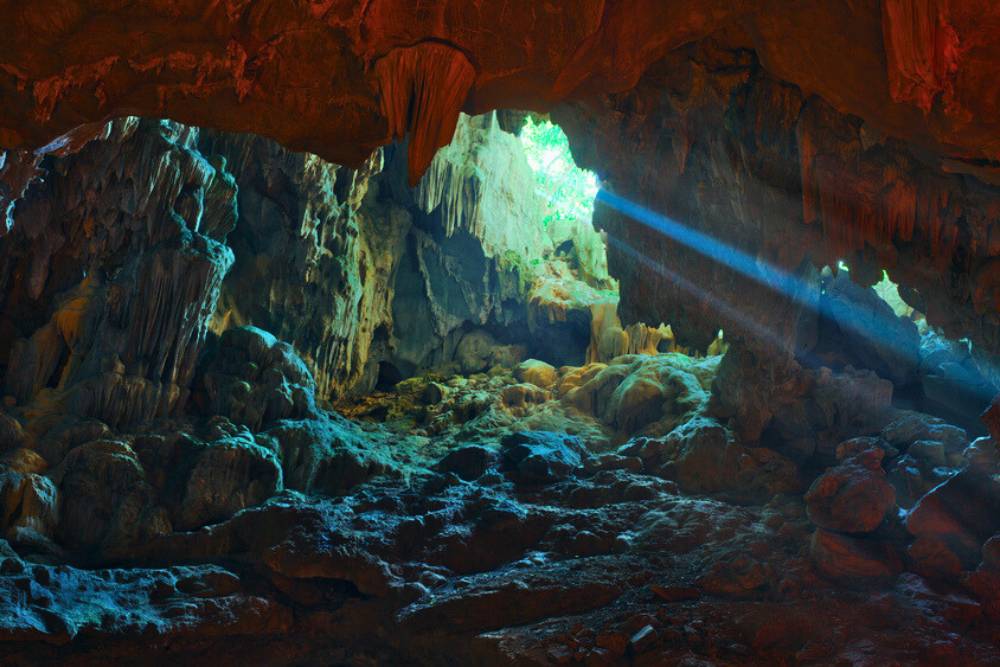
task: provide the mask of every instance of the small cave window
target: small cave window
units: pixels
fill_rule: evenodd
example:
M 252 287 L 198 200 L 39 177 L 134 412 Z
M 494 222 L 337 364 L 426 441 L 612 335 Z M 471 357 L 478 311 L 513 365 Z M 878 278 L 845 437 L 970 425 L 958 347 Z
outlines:
M 598 177 L 592 172 L 578 167 L 574 161 L 567 136 L 559 126 L 547 120 L 536 120 L 529 114 L 519 135 L 528 161 L 535 175 L 537 190 L 545 202 L 542 223 L 547 229 L 554 221 L 567 220 L 592 220 L 595 200 L 599 189 Z

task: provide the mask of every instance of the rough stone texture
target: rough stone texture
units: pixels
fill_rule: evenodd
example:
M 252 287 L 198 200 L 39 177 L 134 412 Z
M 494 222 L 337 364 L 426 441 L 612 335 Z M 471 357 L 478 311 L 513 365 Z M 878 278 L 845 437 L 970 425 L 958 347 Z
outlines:
M 129 119 L 107 125 L 101 136 L 74 155 L 52 164 L 44 182 L 38 180 L 19 203 L 14 231 L 2 238 L 3 309 L 0 357 L 6 359 L 5 390 L 24 408 L 44 412 L 94 416 L 113 426 L 131 424 L 177 413 L 184 406 L 220 284 L 232 261 L 232 251 L 221 243 L 236 220 L 235 185 L 220 163 L 212 164 L 193 148 L 198 131 L 167 123 Z
M 320 399 L 333 399 L 387 388 L 418 371 L 454 363 L 466 374 L 519 361 L 525 347 L 556 364 L 580 361 L 590 328 L 590 304 L 597 296 L 585 280 L 606 281 L 593 266 L 605 263 L 603 247 L 590 249 L 590 263 L 552 275 L 554 244 L 541 225 L 534 178 L 518 139 L 498 127 L 492 114 L 476 117 L 461 116 L 452 143 L 437 155 L 413 192 L 405 183 L 406 144 L 377 152 L 358 170 L 345 169 L 306 154 L 293 153 L 259 137 L 206 133 L 199 145 L 204 153 L 223 155 L 239 186 L 240 217 L 228 241 L 237 258 L 224 282 L 212 326 L 215 331 L 246 324 L 257 326 L 292 344 L 312 370 Z M 497 338 L 520 347 L 499 353 Z M 575 229 L 577 237 L 593 242 L 601 237 Z M 551 291 L 568 294 L 560 302 Z M 578 339 L 567 345 L 567 332 Z
M 895 504 L 895 493 L 893 487 L 889 484 L 881 467 L 882 451 L 877 449 L 869 449 L 848 458 L 839 465 L 828 470 L 814 482 L 805 495 L 809 518 L 821 528 L 848 533 L 868 533 L 878 528 Z
M 410 214 L 401 206 L 378 202 L 376 196 L 365 198 L 382 168 L 382 151 L 376 152 L 358 171 L 342 168 L 306 153 L 293 153 L 268 140 L 253 136 L 206 133 L 201 144 L 204 151 L 224 155 L 239 187 L 239 219 L 228 240 L 237 258 L 223 285 L 212 326 L 218 333 L 232 326 L 256 325 L 295 347 L 314 374 L 320 396 L 328 397 L 359 387 L 369 391 L 378 377 L 377 329 L 391 325 L 392 284 L 396 267 L 404 252 L 404 238 L 410 226 Z
M 537 14 L 529 1 L 490 9 L 436 2 L 422 7 L 386 0 L 360 6 L 337 0 L 316 7 L 282 3 L 266 6 L 220 5 L 207 12 L 175 2 L 148 8 L 114 6 L 94 17 L 84 4 L 70 1 L 56 11 L 13 4 L 3 7 L 2 21 L 13 28 L 6 52 L 4 98 L 10 100 L 0 124 L 0 144 L 16 149 L 42 146 L 84 122 L 102 120 L 126 110 L 152 116 L 166 116 L 230 130 L 252 130 L 297 147 L 307 147 L 337 163 L 357 163 L 392 136 L 408 132 L 417 148 L 409 160 L 417 176 L 449 134 L 462 107 L 485 109 L 533 101 L 540 107 L 567 97 L 629 89 L 647 66 L 671 50 L 740 21 L 748 27 L 748 45 L 758 50 L 773 75 L 821 95 L 843 111 L 870 119 L 880 131 L 899 136 L 951 158 L 957 168 L 975 169 L 975 158 L 997 158 L 997 85 L 986 78 L 999 53 L 988 38 L 998 19 L 997 7 L 985 0 L 973 0 L 959 5 L 901 0 L 875 5 L 827 1 L 807 5 L 777 6 L 761 1 L 660 4 L 631 0 L 607 9 L 597 1 Z M 481 27 L 505 27 L 501 43 Z M 162 36 L 157 43 L 135 38 L 149 31 Z M 58 40 L 65 46 L 56 58 L 49 47 Z M 332 83 L 321 72 L 341 72 Z M 625 39 L 635 48 L 618 49 Z
M 914 507 L 907 517 L 906 528 L 913 535 L 919 537 L 933 537 L 943 541 L 969 567 L 979 562 L 981 546 L 1000 528 L 1000 490 L 997 481 L 978 469 L 968 468 L 954 476 L 923 497 Z
M 875 105 L 864 104 L 869 114 L 843 107 L 843 93 L 832 99 L 816 96 L 823 86 L 774 76 L 789 69 L 771 59 L 797 53 L 796 63 L 817 64 L 784 39 L 760 49 L 760 33 L 751 28 L 726 30 L 669 54 L 646 70 L 633 89 L 562 105 L 552 114 L 566 129 L 579 164 L 598 170 L 610 195 L 599 198 L 596 222 L 609 236 L 609 270 L 620 281 L 623 320 L 670 323 L 679 343 L 703 349 L 722 326 L 728 340 L 756 356 L 756 388 L 746 391 L 768 407 L 782 404 L 790 356 L 811 367 L 822 357 L 823 329 L 817 322 L 817 310 L 838 318 L 835 299 L 820 294 L 819 268 L 846 260 L 851 278 L 865 288 L 881 280 L 883 268 L 903 289 L 904 298 L 952 338 L 969 337 L 987 368 L 998 347 L 998 309 L 991 304 L 994 221 L 999 199 L 991 178 L 947 172 L 924 152 L 884 132 Z M 893 380 L 912 383 L 916 358 L 912 328 L 881 308 L 853 305 L 852 323 L 876 341 L 844 346 L 845 336 L 836 337 L 841 366 L 863 360 Z M 749 277 L 737 270 L 742 263 L 721 245 L 710 258 L 695 248 L 690 235 L 672 236 L 631 206 L 635 203 L 750 256 Z M 847 3 L 821 3 L 808 19 L 785 8 L 768 19 L 767 35 L 778 25 L 798 36 L 821 15 L 838 25 L 833 6 Z M 735 415 L 744 435 L 754 440 L 769 418 L 761 409 L 744 410 Z M 761 273 L 761 260 L 794 279 Z M 847 54 L 858 55 L 857 44 L 843 45 Z
M 6 393 L 0 420 L 0 654 L 15 665 L 161 661 L 299 664 L 997 664 L 999 606 L 997 442 L 891 405 L 896 389 L 944 392 L 957 364 L 976 384 L 997 346 L 996 133 L 996 9 L 986 1 L 774 2 L 458 3 L 119 3 L 95 8 L 69 0 L 53 6 L 0 2 L 7 37 L 0 67 L 0 167 L 0 356 Z M 538 232 L 523 162 L 493 118 L 458 115 L 502 105 L 558 107 L 579 157 L 599 170 L 607 187 L 797 275 L 798 300 L 783 299 L 732 270 L 734 253 L 715 263 L 603 205 L 600 215 L 624 297 L 619 306 L 598 263 L 583 271 L 557 251 L 576 231 Z M 819 269 L 843 258 L 860 288 L 888 269 L 908 302 L 952 338 L 969 337 L 966 357 L 915 345 L 913 329 L 860 289 Z M 357 167 L 349 170 L 254 139 L 210 135 L 167 121 L 105 120 L 127 111 L 259 132 Z M 849 302 L 906 344 L 891 355 L 850 334 Z M 531 376 L 516 366 L 527 354 L 552 363 Z M 708 359 L 678 354 L 678 345 L 714 351 Z M 893 495 L 912 509 L 901 522 L 892 511 Z M 349 419 L 323 409 L 334 396 Z

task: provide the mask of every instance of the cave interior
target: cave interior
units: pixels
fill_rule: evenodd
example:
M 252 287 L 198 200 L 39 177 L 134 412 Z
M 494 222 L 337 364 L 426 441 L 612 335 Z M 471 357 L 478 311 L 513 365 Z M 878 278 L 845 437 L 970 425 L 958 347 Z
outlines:
M 1000 6 L 990 0 L 581 0 L 577 3 L 302 0 L 0 3 L 0 477 L 0 665 L 685 665 L 1000 665 L 1000 78 Z

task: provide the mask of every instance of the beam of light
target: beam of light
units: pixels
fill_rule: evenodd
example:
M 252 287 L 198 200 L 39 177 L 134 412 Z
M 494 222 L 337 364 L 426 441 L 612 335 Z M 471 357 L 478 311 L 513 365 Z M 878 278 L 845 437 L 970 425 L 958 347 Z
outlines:
M 805 281 L 787 272 L 734 247 L 602 188 L 597 194 L 596 203 L 603 205 L 696 252 L 710 260 L 725 266 L 834 321 L 840 327 L 849 329 L 883 349 L 892 351 L 896 358 L 920 365 L 919 346 L 909 349 L 898 345 L 894 333 L 897 318 L 894 313 L 891 318 L 847 300 L 838 304 L 839 318 L 821 308 L 819 290 Z M 646 264 L 684 290 L 706 298 L 723 314 L 746 327 L 749 332 L 761 339 L 786 347 L 775 334 L 749 319 L 733 306 L 710 295 L 684 278 L 640 254 Z M 609 241 L 635 259 L 636 250 L 609 236 Z M 987 375 L 996 378 L 996 366 L 989 364 Z
M 756 338 L 767 341 L 780 349 L 784 349 L 788 341 L 783 341 L 771 330 L 751 318 L 734 306 L 697 285 L 632 247 L 620 239 L 608 234 L 608 243 L 616 248 L 643 266 L 657 273 L 696 299 L 707 303 L 711 309 L 720 314 L 722 318 L 736 323 L 753 334 Z
M 806 282 L 751 255 L 701 232 L 695 230 L 620 196 L 602 189 L 598 192 L 595 202 L 605 205 L 716 262 L 724 265 L 776 291 L 783 293 L 797 302 L 812 308 L 818 308 L 818 294 Z

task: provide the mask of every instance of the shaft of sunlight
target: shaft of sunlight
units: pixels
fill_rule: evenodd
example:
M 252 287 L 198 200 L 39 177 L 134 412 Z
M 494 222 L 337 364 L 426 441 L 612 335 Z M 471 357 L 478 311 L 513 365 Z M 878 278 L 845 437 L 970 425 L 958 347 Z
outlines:
M 596 201 L 695 251 L 713 261 L 724 265 L 804 306 L 816 311 L 820 310 L 819 291 L 805 281 L 785 271 L 701 232 L 694 230 L 625 198 L 602 189 L 598 193 Z M 856 333 L 886 348 L 895 350 L 904 356 L 913 356 L 913 351 L 899 349 L 895 344 L 890 322 L 870 310 L 860 308 L 854 304 L 846 304 L 850 315 L 841 324 L 850 328 Z

